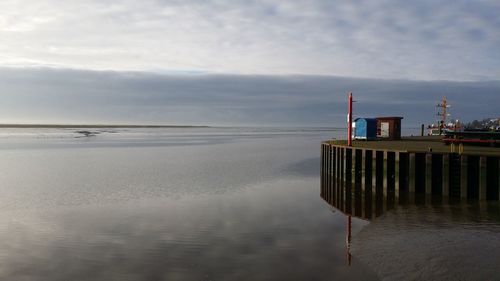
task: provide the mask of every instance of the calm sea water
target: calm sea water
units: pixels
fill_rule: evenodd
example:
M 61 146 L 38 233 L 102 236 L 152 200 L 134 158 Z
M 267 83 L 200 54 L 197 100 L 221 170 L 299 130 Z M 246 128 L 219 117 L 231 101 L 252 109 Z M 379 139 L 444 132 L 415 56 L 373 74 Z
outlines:
M 397 206 L 371 222 L 353 237 L 351 248 L 351 254 L 377 272 L 380 277 L 386 280 L 500 280 L 500 207 L 498 202 L 440 202 L 434 198 L 428 198 L 416 204 L 405 204 Z
M 85 137 L 74 129 L 1 129 L 0 134 L 0 280 L 332 280 L 376 280 L 375 271 L 354 257 L 349 267 L 346 256 L 346 217 L 330 207 L 319 197 L 319 169 L 320 141 L 340 134 L 332 129 L 297 129 L 193 128 L 189 129 L 129 129 L 97 130 L 97 136 Z M 352 232 L 356 233 L 369 223 L 354 219 Z
M 85 137 L 74 129 L 0 129 L 0 280 L 378 280 L 498 280 L 500 253 L 500 209 L 497 203 L 446 203 L 429 200 L 416 204 L 404 204 L 388 210 L 370 222 L 352 217 L 352 238 L 347 245 L 347 216 L 320 199 L 320 141 L 343 134 L 332 129 L 192 128 L 188 129 L 96 129 L 96 136 Z

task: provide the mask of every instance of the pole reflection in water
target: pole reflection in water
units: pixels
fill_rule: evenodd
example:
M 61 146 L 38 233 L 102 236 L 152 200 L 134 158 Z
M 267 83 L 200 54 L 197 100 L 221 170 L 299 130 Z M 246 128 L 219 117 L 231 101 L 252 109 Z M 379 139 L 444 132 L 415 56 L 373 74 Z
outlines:
M 346 252 L 347 256 L 348 266 L 351 266 L 351 262 L 352 258 L 350 250 L 351 238 L 352 224 L 352 220 L 350 215 L 348 216 L 347 217 L 347 223 L 346 242 Z
M 497 280 L 500 273 L 498 262 L 500 258 L 500 204 L 495 201 L 454 199 L 438 195 L 403 192 L 394 192 L 387 186 L 392 184 L 390 180 L 381 181 L 363 169 L 360 176 L 355 173 L 348 156 L 341 169 L 344 179 L 337 177 L 337 173 L 327 161 L 322 165 L 321 182 L 321 198 L 338 211 L 344 213 L 346 220 L 346 263 L 350 265 L 353 258 L 374 270 L 380 279 L 389 280 Z M 359 231 L 352 231 L 353 220 L 361 220 L 370 222 Z M 426 178 L 418 180 L 425 183 Z M 373 174 L 379 172 L 374 169 Z

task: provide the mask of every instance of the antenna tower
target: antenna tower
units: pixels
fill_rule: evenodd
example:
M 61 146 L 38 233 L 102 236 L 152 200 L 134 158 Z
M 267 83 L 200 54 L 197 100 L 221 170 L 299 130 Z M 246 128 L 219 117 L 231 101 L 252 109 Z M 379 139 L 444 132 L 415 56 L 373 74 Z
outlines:
M 447 102 L 445 95 L 442 99 L 442 101 L 435 106 L 439 109 L 438 110 L 437 116 L 441 116 L 441 120 L 439 126 L 442 130 L 443 129 L 446 127 L 447 123 L 447 118 L 450 114 L 447 113 L 447 108 L 451 107 L 450 106 Z

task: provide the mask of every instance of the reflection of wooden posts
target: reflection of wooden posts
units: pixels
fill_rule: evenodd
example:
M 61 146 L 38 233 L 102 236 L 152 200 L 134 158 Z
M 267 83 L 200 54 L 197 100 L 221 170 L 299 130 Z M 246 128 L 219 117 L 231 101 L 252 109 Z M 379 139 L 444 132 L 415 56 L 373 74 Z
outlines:
M 351 266 L 351 261 L 352 257 L 350 251 L 351 240 L 351 236 L 352 220 L 350 215 L 348 215 L 347 217 L 347 221 L 346 240 L 346 254 L 347 258 L 348 266 Z

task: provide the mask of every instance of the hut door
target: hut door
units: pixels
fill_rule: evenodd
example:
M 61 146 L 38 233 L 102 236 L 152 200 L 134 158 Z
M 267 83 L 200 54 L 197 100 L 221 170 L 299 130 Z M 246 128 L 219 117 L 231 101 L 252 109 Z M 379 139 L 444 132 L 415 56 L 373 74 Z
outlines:
M 389 123 L 387 122 L 381 122 L 381 131 L 380 136 L 383 138 L 388 138 L 389 136 Z

